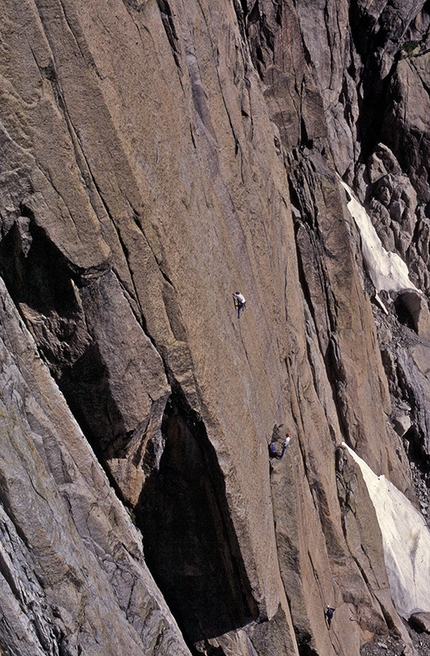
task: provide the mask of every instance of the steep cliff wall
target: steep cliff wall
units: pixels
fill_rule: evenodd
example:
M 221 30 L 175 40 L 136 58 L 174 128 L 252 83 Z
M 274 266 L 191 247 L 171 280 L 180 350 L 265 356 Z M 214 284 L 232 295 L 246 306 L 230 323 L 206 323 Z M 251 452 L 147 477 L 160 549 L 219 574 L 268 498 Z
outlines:
M 357 464 L 340 445 L 345 441 L 376 474 L 383 474 L 416 505 L 425 503 L 428 456 L 429 358 L 428 274 L 429 12 L 425 2 L 392 3 L 276 1 L 85 0 L 1 0 L 1 184 L 0 188 L 1 360 L 1 588 L 0 651 L 9 654 L 205 654 L 255 656 L 356 654 L 375 635 L 394 633 L 414 652 L 388 580 L 378 517 Z M 412 289 L 378 289 L 362 251 L 363 237 L 347 205 L 353 193 L 367 208 L 383 247 L 399 256 L 409 268 Z M 284 458 L 269 460 L 268 445 L 274 440 L 279 451 L 287 431 L 293 438 Z M 240 289 L 248 305 L 238 318 L 231 295 Z M 330 627 L 324 614 L 327 604 L 337 608 Z

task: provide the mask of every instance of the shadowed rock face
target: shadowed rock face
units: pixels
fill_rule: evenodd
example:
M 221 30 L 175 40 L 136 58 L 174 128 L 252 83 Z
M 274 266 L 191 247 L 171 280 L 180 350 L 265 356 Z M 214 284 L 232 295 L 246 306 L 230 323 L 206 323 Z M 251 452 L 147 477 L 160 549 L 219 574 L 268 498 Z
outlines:
M 413 650 L 390 593 L 379 523 L 360 472 L 338 447 L 345 442 L 373 469 L 424 510 L 427 496 L 429 378 L 428 274 L 429 8 L 426 2 L 271 1 L 71 0 L 0 0 L 0 138 L 0 440 L 0 652 L 22 656 L 95 654 L 205 654 L 213 656 L 354 655 L 376 635 L 394 633 Z M 411 285 L 376 288 L 365 254 L 365 238 L 347 207 L 352 195 L 367 209 L 382 248 L 405 261 Z M 268 459 L 268 445 L 273 439 L 279 451 L 287 431 L 294 437 L 283 459 Z M 240 289 L 248 304 L 238 319 L 231 295 Z M 331 628 L 324 617 L 327 604 L 336 608 Z
M 205 432 L 204 425 L 187 406 L 185 400 L 172 397 L 169 401 L 163 418 L 162 429 L 165 445 L 159 468 L 149 476 L 142 490 L 141 500 L 136 509 L 137 522 L 141 526 L 146 561 L 191 644 L 218 636 L 245 625 L 258 618 L 258 610 L 252 595 L 226 501 L 224 481 L 214 452 Z

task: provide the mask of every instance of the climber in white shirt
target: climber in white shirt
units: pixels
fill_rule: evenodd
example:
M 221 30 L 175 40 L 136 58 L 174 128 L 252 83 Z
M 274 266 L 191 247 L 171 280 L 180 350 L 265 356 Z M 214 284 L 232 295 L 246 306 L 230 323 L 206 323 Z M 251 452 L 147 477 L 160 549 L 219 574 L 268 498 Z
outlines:
M 246 301 L 245 297 L 238 291 L 232 294 L 234 298 L 235 306 L 237 308 L 238 314 L 238 318 L 240 318 L 240 312 L 246 308 Z

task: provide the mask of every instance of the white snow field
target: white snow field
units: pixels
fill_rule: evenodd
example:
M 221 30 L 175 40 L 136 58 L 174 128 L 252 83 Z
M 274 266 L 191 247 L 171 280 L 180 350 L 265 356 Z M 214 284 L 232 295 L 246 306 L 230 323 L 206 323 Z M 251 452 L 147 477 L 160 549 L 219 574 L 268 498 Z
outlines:
M 422 516 L 405 496 L 383 475 L 377 476 L 364 461 L 349 447 L 344 442 L 342 447 L 346 448 L 360 468 L 376 513 L 382 536 L 385 561 L 389 580 L 392 599 L 399 615 L 407 619 L 415 612 L 430 612 L 430 532 Z
M 418 290 L 409 279 L 408 268 L 406 264 L 399 255 L 386 251 L 382 244 L 372 223 L 370 218 L 365 209 L 354 197 L 352 191 L 347 184 L 340 180 L 341 183 L 350 199 L 346 204 L 357 226 L 361 236 L 363 257 L 370 278 L 378 293 L 380 290 L 391 291 L 398 291 L 406 289 L 411 289 Z

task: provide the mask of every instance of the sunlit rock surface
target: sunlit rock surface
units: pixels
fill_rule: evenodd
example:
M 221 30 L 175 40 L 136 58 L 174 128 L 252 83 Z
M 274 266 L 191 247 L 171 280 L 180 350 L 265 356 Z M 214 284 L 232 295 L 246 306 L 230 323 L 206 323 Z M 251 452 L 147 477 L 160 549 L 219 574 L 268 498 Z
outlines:
M 327 2 L 131 0 L 0 0 L 0 175 L 1 377 L 1 586 L 0 650 L 7 654 L 203 654 L 221 656 L 358 655 L 363 643 L 392 630 L 410 642 L 391 597 L 377 517 L 352 465 L 339 456 L 342 441 L 424 511 L 427 497 L 430 409 L 428 320 L 430 195 L 426 165 L 429 148 L 428 99 L 429 10 L 423 0 L 400 3 L 331 0 Z M 366 265 L 366 249 L 377 243 L 392 267 L 381 276 L 382 258 Z M 361 233 L 348 207 L 353 196 L 367 214 L 365 233 Z M 271 441 L 280 450 L 287 431 L 294 437 L 283 459 L 268 459 Z M 231 294 L 240 289 L 248 301 L 239 319 Z M 330 628 L 324 613 L 328 604 L 337 608 Z

